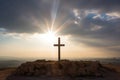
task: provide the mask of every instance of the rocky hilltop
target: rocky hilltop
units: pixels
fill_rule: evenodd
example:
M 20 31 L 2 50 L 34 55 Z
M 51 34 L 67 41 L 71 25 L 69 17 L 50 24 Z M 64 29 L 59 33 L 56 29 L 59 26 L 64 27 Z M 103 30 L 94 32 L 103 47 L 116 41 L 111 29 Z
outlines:
M 31 62 L 27 62 L 20 65 L 16 70 L 14 74 L 14 75 L 21 76 L 53 76 L 51 77 L 58 76 L 69 76 L 74 77 L 78 76 L 76 77 L 87 76 L 102 77 L 104 72 L 105 72 L 105 68 L 103 67 L 102 66 L 98 61 L 75 61 L 61 60 L 60 62 L 56 61 L 50 61 L 40 60 L 36 60 L 38 61 Z

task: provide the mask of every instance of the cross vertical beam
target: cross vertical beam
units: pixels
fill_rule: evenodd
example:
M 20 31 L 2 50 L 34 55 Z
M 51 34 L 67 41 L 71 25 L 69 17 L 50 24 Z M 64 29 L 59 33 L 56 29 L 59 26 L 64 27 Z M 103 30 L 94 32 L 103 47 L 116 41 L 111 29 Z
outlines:
M 60 52 L 61 50 L 61 46 L 65 46 L 65 44 L 61 44 L 60 41 L 60 37 L 58 37 L 58 44 L 54 44 L 54 46 L 58 46 L 58 61 L 60 61 L 61 57 L 59 56 L 61 56 Z
M 60 36 L 58 39 L 58 46 L 59 44 L 58 49 L 58 61 L 60 61 Z

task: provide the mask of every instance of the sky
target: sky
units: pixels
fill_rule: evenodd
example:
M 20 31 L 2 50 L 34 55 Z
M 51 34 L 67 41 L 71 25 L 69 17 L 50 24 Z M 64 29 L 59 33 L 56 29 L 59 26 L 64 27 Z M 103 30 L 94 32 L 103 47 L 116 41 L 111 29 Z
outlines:
M 65 46 L 61 48 L 61 57 L 64 59 L 69 59 L 90 58 L 103 58 L 120 57 L 120 0 L 0 0 L 0 56 L 8 56 L 26 58 L 38 58 L 43 59 L 41 58 L 50 59 L 57 59 L 57 47 L 54 47 L 53 44 L 57 43 L 57 38 L 61 36 L 61 43 L 65 44 Z

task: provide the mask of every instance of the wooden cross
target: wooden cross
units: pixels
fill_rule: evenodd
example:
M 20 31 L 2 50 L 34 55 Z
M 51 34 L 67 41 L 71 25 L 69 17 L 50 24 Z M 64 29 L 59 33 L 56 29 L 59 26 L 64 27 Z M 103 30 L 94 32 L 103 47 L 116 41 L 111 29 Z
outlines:
M 61 46 L 65 46 L 65 44 L 61 44 L 60 41 L 60 37 L 58 37 L 58 44 L 54 44 L 54 46 L 58 46 L 58 61 L 60 61 L 60 48 Z

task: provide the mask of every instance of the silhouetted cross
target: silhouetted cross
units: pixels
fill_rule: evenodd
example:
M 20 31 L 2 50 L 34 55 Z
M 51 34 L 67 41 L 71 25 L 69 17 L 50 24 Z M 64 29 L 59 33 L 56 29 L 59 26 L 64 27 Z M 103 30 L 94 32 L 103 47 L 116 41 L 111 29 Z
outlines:
M 60 61 L 60 48 L 61 46 L 65 46 L 65 44 L 61 44 L 60 41 L 60 37 L 58 37 L 58 44 L 54 44 L 54 46 L 58 46 L 58 61 Z

